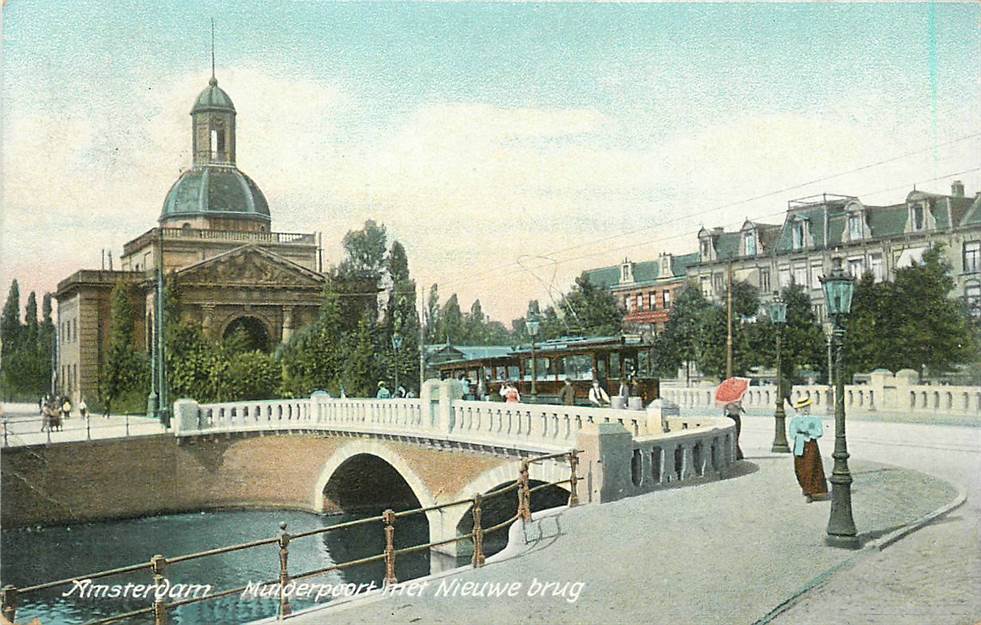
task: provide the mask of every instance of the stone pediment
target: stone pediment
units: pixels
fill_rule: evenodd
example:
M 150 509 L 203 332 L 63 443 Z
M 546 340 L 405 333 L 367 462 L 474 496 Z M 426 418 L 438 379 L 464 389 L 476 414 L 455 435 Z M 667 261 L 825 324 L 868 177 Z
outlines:
M 322 287 L 324 279 L 321 275 L 277 254 L 263 248 L 251 244 L 242 246 L 181 269 L 177 273 L 179 283 L 191 285 L 265 287 L 287 288 L 294 287 Z

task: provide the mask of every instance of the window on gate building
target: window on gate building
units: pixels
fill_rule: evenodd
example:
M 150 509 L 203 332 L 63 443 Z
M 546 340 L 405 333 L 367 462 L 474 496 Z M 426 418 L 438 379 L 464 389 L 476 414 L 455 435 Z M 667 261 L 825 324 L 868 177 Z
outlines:
M 797 220 L 791 224 L 792 242 L 792 249 L 797 250 L 803 249 L 806 244 L 806 233 L 805 222 L 802 220 Z
M 862 238 L 862 216 L 859 214 L 851 214 L 848 219 L 848 231 L 850 240 L 858 240 Z
M 981 241 L 971 241 L 963 243 L 963 271 L 966 273 L 975 273 L 981 271 Z
M 671 291 L 666 289 L 663 293 L 663 307 L 666 309 L 670 308 L 671 304 Z
M 749 256 L 753 256 L 757 253 L 755 233 L 752 231 L 747 231 L 744 235 L 744 242 L 745 254 Z
M 649 295 L 649 304 L 650 310 L 655 310 L 657 307 L 656 300 L 657 300 L 656 296 L 656 292 L 650 292 Z
M 781 289 L 789 287 L 791 283 L 791 272 L 789 267 L 782 267 L 779 269 L 778 278 L 779 283 L 778 285 Z
M 624 307 L 627 312 L 631 312 L 631 298 L 628 294 L 628 296 L 624 296 Z
M 965 287 L 965 301 L 970 315 L 976 319 L 981 318 L 981 283 L 977 282 L 969 282 Z
M 771 289 L 770 273 L 769 269 L 760 269 L 759 274 L 759 286 L 760 290 L 764 293 L 768 293 Z
M 875 282 L 882 282 L 885 278 L 883 266 L 882 254 L 874 254 L 870 256 L 870 265 L 869 269 L 873 275 Z
M 703 276 L 700 279 L 700 283 L 701 291 L 703 296 L 708 297 L 711 295 L 711 289 L 709 277 Z
M 808 284 L 807 277 L 807 269 L 806 265 L 795 265 L 793 271 L 793 277 L 795 284 L 804 287 Z
M 864 272 L 864 258 L 853 258 L 848 260 L 848 271 L 851 276 L 856 279 L 860 279 Z
M 811 265 L 811 272 L 810 287 L 814 290 L 818 290 L 822 288 L 820 278 L 823 272 L 823 267 L 821 263 L 815 263 Z
M 636 309 L 639 311 L 643 309 L 643 294 L 639 293 L 636 296 Z

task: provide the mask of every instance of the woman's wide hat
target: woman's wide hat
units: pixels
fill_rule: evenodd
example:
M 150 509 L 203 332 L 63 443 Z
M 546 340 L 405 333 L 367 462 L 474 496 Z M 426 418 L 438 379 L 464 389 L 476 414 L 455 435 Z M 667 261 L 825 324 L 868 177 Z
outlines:
M 808 406 L 812 405 L 813 402 L 811 398 L 802 398 L 795 402 L 792 406 L 796 409 L 801 409 Z

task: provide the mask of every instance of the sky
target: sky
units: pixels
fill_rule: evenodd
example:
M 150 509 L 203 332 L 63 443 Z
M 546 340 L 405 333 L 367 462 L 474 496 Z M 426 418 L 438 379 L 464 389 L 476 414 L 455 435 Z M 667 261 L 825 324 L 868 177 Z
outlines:
M 437 282 L 443 299 L 455 291 L 465 309 L 478 297 L 489 316 L 506 322 L 524 314 L 530 298 L 549 304 L 583 269 L 695 251 L 699 226 L 738 228 L 746 218 L 779 224 L 789 199 L 825 192 L 859 196 L 868 205 L 900 203 L 913 187 L 945 193 L 956 177 L 971 195 L 981 190 L 981 15 L 980 4 L 524 4 L 193 1 L 177 2 L 9 0 L 2 11 L 2 184 L 0 188 L 0 275 L 3 291 L 17 277 L 23 293 L 48 291 L 78 268 L 99 268 L 102 248 L 119 257 L 124 243 L 154 226 L 169 187 L 191 163 L 190 107 L 210 76 L 210 18 L 216 19 L 216 77 L 237 106 L 237 164 L 265 191 L 276 232 L 322 232 L 328 263 L 340 260 L 342 235 L 373 218 L 406 247 L 413 276 L 424 289 Z

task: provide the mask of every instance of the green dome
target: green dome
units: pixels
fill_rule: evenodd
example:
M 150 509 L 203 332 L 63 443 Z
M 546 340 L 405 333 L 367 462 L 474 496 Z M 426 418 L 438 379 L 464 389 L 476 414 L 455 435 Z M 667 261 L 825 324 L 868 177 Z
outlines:
M 160 220 L 182 217 L 226 217 L 258 220 L 266 222 L 271 221 L 268 205 L 265 196 L 252 179 L 234 167 L 216 166 L 202 166 L 185 171 L 173 185 L 166 196 Z
M 209 82 L 209 86 L 201 92 L 196 100 L 191 112 L 192 115 L 198 112 L 212 110 L 222 110 L 235 112 L 235 107 L 227 93 L 219 87 L 216 79 L 212 77 Z

